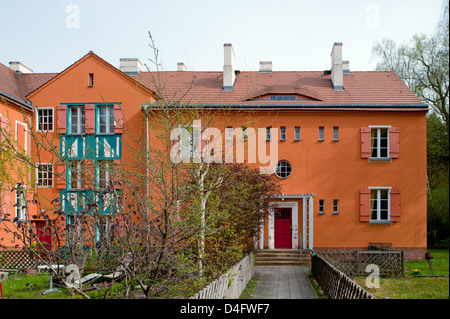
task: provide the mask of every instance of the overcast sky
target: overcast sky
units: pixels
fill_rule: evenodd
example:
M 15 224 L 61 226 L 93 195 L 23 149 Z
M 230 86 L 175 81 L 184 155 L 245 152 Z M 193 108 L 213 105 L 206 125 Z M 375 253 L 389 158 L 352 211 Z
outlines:
M 164 69 L 169 71 L 176 70 L 177 62 L 184 62 L 190 71 L 223 71 L 223 43 L 232 43 L 236 57 L 236 69 L 247 71 L 259 70 L 259 61 L 272 61 L 274 71 L 295 70 L 311 70 L 322 71 L 330 68 L 330 53 L 334 42 L 343 42 L 343 60 L 350 60 L 350 69 L 354 71 L 373 70 L 376 62 L 371 58 L 371 49 L 375 41 L 388 37 L 398 42 L 408 41 L 415 33 L 433 34 L 441 14 L 442 0 L 374 0 L 370 1 L 362 0 L 337 1 L 327 0 L 312 1 L 288 0 L 269 1 L 263 0 L 193 0 L 189 1 L 173 0 L 128 1 L 104 0 L 42 0 L 36 1 L 16 0 L 12 1 L 0 0 L 0 62 L 6 65 L 11 61 L 20 61 L 36 72 L 60 72 L 91 50 L 118 68 L 120 57 L 135 57 L 154 69 L 148 58 L 153 58 L 148 32 L 152 34 L 160 53 L 160 58 Z

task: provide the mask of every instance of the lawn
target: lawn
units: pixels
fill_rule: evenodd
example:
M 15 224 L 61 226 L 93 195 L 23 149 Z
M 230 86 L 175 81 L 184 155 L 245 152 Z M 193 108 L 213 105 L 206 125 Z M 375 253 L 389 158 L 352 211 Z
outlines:
M 358 284 L 378 298 L 382 298 L 387 297 L 397 299 L 449 299 L 449 250 L 440 250 L 428 250 L 434 257 L 432 261 L 433 275 L 448 275 L 445 277 L 420 277 L 424 275 L 431 275 L 431 271 L 429 266 L 428 261 L 414 261 L 406 262 L 406 278 L 380 278 L 380 288 L 367 288 L 365 283 L 366 277 L 359 277 L 354 279 Z M 413 274 L 415 269 L 419 277 Z
M 19 274 L 15 276 L 11 273 L 8 279 L 2 281 L 3 298 L 8 299 L 63 299 L 70 298 L 70 293 L 65 289 L 54 284 L 53 288 L 58 288 L 62 293 L 55 292 L 51 292 L 44 295 L 43 292 L 49 288 L 49 275 L 45 273 L 40 274 L 38 273 L 35 275 L 31 275 Z

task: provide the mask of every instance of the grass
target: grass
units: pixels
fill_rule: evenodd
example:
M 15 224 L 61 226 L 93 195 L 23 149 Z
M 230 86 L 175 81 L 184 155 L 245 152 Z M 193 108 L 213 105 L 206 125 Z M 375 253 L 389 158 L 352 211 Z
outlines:
M 358 284 L 378 298 L 382 298 L 387 297 L 397 299 L 449 299 L 449 250 L 438 249 L 440 250 L 429 250 L 433 256 L 432 265 L 434 275 L 448 275 L 445 277 L 418 277 L 414 275 L 414 270 L 419 270 L 417 274 L 424 275 L 431 275 L 431 271 L 429 266 L 428 261 L 412 261 L 406 262 L 406 277 L 402 278 L 380 278 L 380 283 L 379 288 L 366 288 L 366 277 L 358 277 L 354 279 Z
M 48 274 L 38 274 L 32 275 L 19 274 L 15 277 L 11 273 L 8 279 L 2 281 L 3 298 L 6 299 L 63 299 L 70 298 L 70 294 L 66 289 L 53 284 L 53 288 L 58 288 L 61 292 L 51 292 L 44 295 L 43 292 L 49 288 L 50 279 Z
M 252 299 L 253 290 L 257 287 L 257 284 L 259 280 L 260 279 L 258 275 L 255 274 L 248 282 L 246 287 L 239 298 L 240 299 Z

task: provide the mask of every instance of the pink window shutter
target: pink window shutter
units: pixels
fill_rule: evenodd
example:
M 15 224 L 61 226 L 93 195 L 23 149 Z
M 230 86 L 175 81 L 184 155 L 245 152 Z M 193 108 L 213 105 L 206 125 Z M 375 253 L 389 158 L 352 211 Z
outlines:
M 122 104 L 115 104 L 114 107 L 114 117 L 115 121 L 114 126 L 114 133 L 119 133 L 119 134 L 123 133 L 123 109 Z
M 400 220 L 400 189 L 394 188 L 392 188 L 390 193 L 391 197 L 391 221 L 394 222 L 399 222 Z
M 67 105 L 60 104 L 57 108 L 57 117 L 58 131 L 62 134 L 66 134 L 67 130 Z
M 0 116 L 0 130 L 1 128 L 0 137 L 0 142 L 2 142 L 5 138 L 7 135 L 9 124 L 9 119 L 4 116 Z
M 390 157 L 393 158 L 399 158 L 399 128 L 397 127 L 391 127 L 390 130 Z
M 56 185 L 57 189 L 64 189 L 66 188 L 65 169 L 65 165 L 60 163 L 61 164 L 56 164 Z
M 371 156 L 371 129 L 368 127 L 362 127 L 361 130 L 361 158 L 370 158 Z
M 367 188 L 361 188 L 360 191 L 360 221 L 363 222 L 369 222 L 370 220 L 370 190 Z
M 86 104 L 85 107 L 85 125 L 86 133 L 89 134 L 95 134 L 95 104 Z

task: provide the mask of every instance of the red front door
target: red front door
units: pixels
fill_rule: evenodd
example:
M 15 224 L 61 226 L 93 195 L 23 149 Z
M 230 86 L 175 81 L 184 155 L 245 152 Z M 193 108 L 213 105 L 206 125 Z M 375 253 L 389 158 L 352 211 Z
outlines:
M 36 221 L 36 232 L 37 238 L 40 242 L 46 249 L 50 249 L 52 241 L 51 235 L 45 221 Z
M 274 231 L 275 235 L 275 248 L 288 248 L 288 249 L 292 248 L 292 208 L 279 208 L 275 210 L 275 227 Z

